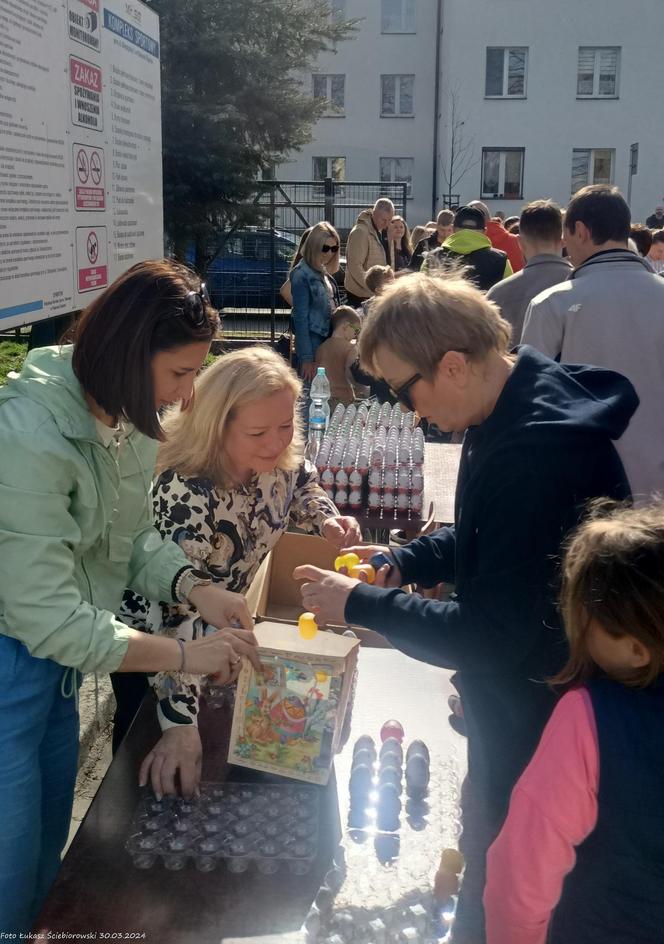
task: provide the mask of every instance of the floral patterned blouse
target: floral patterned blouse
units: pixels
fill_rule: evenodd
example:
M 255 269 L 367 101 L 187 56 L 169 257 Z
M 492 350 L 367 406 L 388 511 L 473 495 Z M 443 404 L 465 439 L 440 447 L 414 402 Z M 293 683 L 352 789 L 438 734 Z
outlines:
M 340 513 L 320 486 L 315 468 L 306 461 L 295 471 L 278 470 L 255 476 L 247 485 L 224 491 L 217 489 L 209 479 L 186 479 L 172 471 L 165 471 L 156 481 L 153 496 L 156 526 L 163 537 L 170 537 L 180 546 L 194 566 L 205 570 L 228 590 L 239 593 L 246 592 L 263 560 L 290 525 L 309 533 L 321 534 L 324 521 Z M 147 632 L 177 637 L 185 641 L 198 638 L 208 630 L 195 609 L 188 605 L 150 601 L 128 589 L 124 595 L 119 617 L 129 626 Z M 150 677 L 158 698 L 158 714 L 162 730 L 180 724 L 197 724 L 200 676 L 177 672 L 160 672 Z

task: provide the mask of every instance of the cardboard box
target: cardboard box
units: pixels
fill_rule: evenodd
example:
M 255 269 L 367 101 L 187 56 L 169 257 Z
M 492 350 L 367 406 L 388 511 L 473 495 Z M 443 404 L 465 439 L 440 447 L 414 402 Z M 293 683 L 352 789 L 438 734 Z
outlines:
M 294 624 L 304 610 L 301 597 L 301 582 L 293 579 L 292 574 L 295 567 L 301 564 L 311 564 L 320 568 L 333 571 L 335 558 L 339 553 L 330 543 L 321 537 L 286 531 L 263 563 L 246 595 L 250 610 L 258 622 L 266 620 L 278 623 L 283 622 Z M 390 644 L 379 634 L 365 628 L 352 626 L 362 643 L 381 648 L 392 648 Z M 328 627 L 338 632 L 348 629 L 347 624 Z
M 296 626 L 267 621 L 256 625 L 262 669 L 259 673 L 246 659 L 239 677 L 228 756 L 229 763 L 317 784 L 326 784 L 340 739 L 356 666 L 359 639 L 321 631 L 311 640 L 302 639 Z

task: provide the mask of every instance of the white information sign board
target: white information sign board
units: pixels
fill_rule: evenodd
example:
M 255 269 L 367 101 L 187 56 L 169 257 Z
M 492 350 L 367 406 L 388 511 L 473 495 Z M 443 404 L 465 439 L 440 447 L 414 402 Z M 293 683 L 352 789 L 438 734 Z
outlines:
M 53 317 L 83 307 L 135 261 L 163 256 L 163 205 L 162 200 L 159 21 L 155 12 L 137 0 L 0 0 L 0 33 L 4 66 L 0 73 L 0 330 Z

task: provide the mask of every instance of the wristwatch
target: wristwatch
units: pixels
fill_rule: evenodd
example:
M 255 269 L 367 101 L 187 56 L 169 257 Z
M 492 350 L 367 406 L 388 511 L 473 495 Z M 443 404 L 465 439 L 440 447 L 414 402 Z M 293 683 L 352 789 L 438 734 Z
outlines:
M 197 587 L 212 585 L 212 579 L 209 573 L 188 566 L 181 569 L 176 576 L 173 582 L 173 598 L 181 603 L 188 603 L 191 592 Z

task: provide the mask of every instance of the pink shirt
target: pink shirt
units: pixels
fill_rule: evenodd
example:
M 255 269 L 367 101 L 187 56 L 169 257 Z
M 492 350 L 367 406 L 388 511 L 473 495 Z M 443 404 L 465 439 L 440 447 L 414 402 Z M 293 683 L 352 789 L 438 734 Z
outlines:
M 514 788 L 506 821 L 498 837 L 489 850 L 487 858 L 487 883 L 484 895 L 486 919 L 487 944 L 545 944 L 550 916 L 560 898 L 564 877 L 573 869 L 576 859 L 574 848 L 592 832 L 597 822 L 597 797 L 599 781 L 599 752 L 594 714 L 588 690 L 582 688 L 566 693 L 556 707 L 544 731 L 535 755 Z

